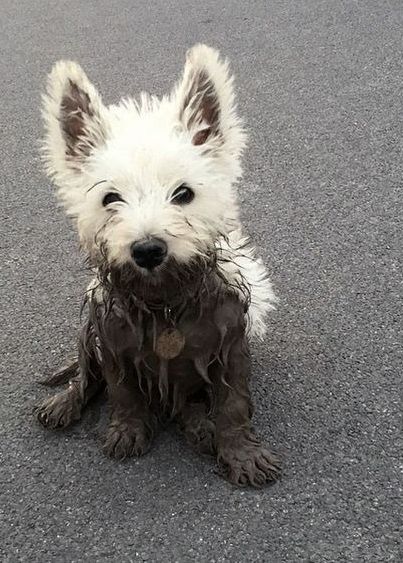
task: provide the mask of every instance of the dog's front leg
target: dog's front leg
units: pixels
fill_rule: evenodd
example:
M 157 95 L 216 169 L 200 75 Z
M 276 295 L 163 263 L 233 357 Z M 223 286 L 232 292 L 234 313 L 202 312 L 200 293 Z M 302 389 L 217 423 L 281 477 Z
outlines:
M 253 410 L 248 382 L 250 367 L 249 353 L 245 337 L 234 339 L 229 349 L 227 365 L 218 370 L 216 382 L 217 387 L 217 413 L 216 424 L 217 458 L 224 477 L 233 483 L 242 486 L 249 484 L 258 487 L 276 480 L 280 475 L 279 461 L 259 440 L 253 431 L 251 423 L 251 418 Z
M 141 390 L 135 375 L 123 362 L 119 363 L 109 358 L 103 364 L 103 374 L 107 384 L 107 389 L 111 410 L 111 417 L 104 444 L 104 450 L 107 455 L 119 459 L 123 459 L 134 455 L 139 456 L 145 453 L 149 449 L 154 432 L 155 420 L 149 408 L 146 397 Z

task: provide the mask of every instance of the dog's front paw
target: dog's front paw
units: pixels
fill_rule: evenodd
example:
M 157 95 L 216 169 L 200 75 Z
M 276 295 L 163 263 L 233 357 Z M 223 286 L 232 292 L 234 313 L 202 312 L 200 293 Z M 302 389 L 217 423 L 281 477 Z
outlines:
M 44 427 L 52 429 L 61 428 L 65 428 L 77 421 L 81 418 L 82 404 L 75 393 L 69 388 L 47 399 L 40 405 L 35 408 L 34 412 L 38 420 Z
M 150 446 L 152 437 L 145 424 L 141 420 L 135 419 L 136 420 L 129 419 L 124 421 L 116 420 L 111 422 L 107 432 L 103 448 L 104 453 L 108 456 L 119 460 L 123 460 L 128 457 L 135 456 L 140 456 L 146 453 Z
M 219 448 L 218 459 L 221 475 L 232 483 L 238 486 L 242 486 L 251 485 L 258 488 L 276 481 L 280 476 L 281 471 L 279 459 L 264 446 L 258 442 L 256 438 L 252 437 L 249 439 L 240 439 L 238 443 L 231 440 Z

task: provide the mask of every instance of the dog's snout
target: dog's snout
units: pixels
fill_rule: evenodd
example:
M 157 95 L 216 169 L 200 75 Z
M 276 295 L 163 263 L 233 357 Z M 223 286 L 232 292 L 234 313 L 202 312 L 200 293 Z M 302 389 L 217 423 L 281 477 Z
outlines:
M 150 270 L 161 264 L 164 260 L 167 254 L 167 245 L 163 240 L 155 238 L 149 239 L 133 243 L 131 247 L 131 254 L 133 259 L 138 266 Z

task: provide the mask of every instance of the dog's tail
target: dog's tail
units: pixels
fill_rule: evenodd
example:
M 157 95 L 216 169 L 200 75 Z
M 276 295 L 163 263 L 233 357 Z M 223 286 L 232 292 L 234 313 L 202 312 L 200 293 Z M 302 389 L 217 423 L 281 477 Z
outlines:
M 79 371 L 79 365 L 77 357 L 74 357 L 63 367 L 57 371 L 49 377 L 39 382 L 42 385 L 50 387 L 56 387 L 67 383 L 74 376 L 78 375 Z

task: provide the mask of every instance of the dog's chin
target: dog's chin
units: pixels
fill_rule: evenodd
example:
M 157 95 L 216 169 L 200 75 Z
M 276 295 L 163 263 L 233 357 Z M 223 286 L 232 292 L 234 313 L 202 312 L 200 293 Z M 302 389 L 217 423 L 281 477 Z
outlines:
M 154 285 L 158 285 L 163 282 L 164 267 L 164 263 L 151 269 L 144 268 L 137 266 L 133 261 L 127 266 L 133 270 L 133 276 L 140 281 L 150 284 Z

